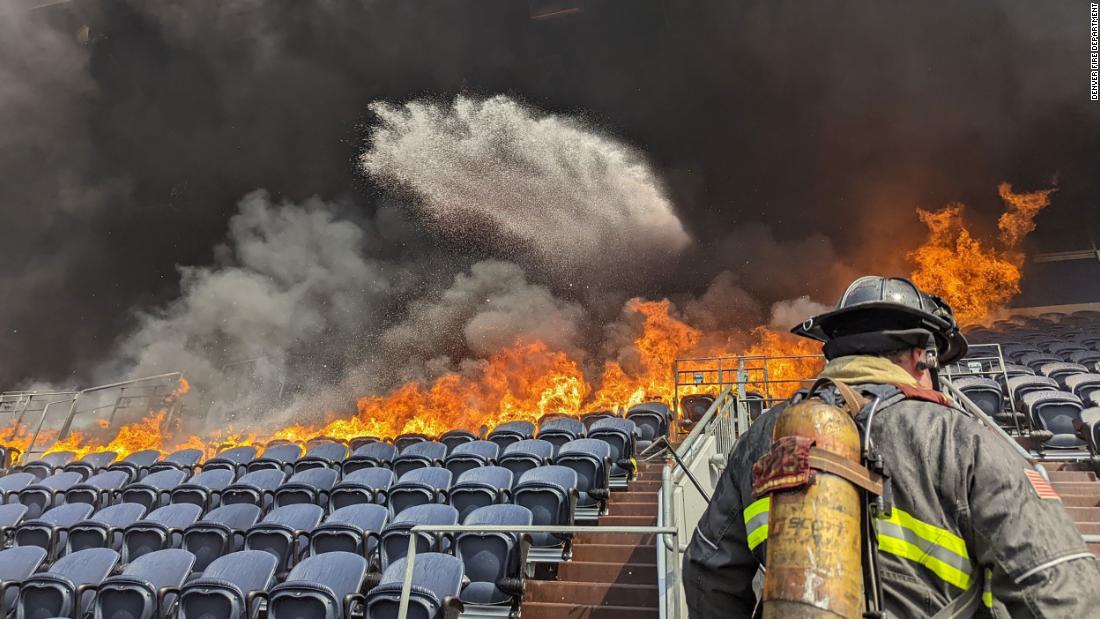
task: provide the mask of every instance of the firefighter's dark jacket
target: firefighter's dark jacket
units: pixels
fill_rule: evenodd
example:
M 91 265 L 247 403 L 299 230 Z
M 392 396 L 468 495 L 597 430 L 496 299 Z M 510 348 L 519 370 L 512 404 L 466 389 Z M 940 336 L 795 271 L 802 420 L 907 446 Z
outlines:
M 977 616 L 1012 617 L 1100 617 L 1100 568 L 1059 500 L 1041 499 L 1028 474 L 1029 464 L 1000 437 L 962 410 L 903 393 L 893 385 L 853 385 L 867 397 L 884 396 L 871 424 L 871 440 L 885 460 L 891 478 L 894 508 L 889 519 L 876 521 L 885 610 L 888 617 L 929 617 L 974 585 L 984 589 Z M 684 583 L 691 619 L 710 617 L 751 617 L 757 600 L 751 582 L 765 558 L 768 500 L 751 498 L 751 465 L 769 450 L 775 418 L 786 402 L 763 414 L 736 443 L 707 510 L 695 531 L 684 559 Z M 857 422 L 867 422 L 867 407 Z M 824 400 L 837 397 L 826 390 Z

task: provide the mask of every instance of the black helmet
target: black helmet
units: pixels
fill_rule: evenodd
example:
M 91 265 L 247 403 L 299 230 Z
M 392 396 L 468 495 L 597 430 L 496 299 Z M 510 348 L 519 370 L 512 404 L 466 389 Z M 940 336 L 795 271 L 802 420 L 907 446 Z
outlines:
M 809 319 L 792 330 L 794 334 L 825 342 L 825 356 L 830 359 L 843 355 L 880 353 L 905 348 L 937 348 L 939 363 L 947 364 L 956 361 L 966 354 L 968 345 L 957 324 L 951 308 L 940 298 L 923 292 L 908 279 L 897 277 L 865 276 L 854 281 L 843 294 L 834 310 Z

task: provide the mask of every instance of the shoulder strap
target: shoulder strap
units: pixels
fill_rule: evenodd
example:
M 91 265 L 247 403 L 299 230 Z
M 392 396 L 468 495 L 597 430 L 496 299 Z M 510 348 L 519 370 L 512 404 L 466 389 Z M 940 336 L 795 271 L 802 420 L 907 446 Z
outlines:
M 981 579 L 973 578 L 970 587 L 959 596 L 950 601 L 933 616 L 932 619 L 950 619 L 967 618 L 972 617 L 979 607 L 981 600 L 982 588 Z
M 826 377 L 819 377 L 813 384 L 809 391 L 808 397 L 812 396 L 820 389 L 827 386 L 832 386 L 845 401 L 849 414 L 853 416 L 857 415 L 863 407 L 865 399 L 849 386 L 842 382 Z

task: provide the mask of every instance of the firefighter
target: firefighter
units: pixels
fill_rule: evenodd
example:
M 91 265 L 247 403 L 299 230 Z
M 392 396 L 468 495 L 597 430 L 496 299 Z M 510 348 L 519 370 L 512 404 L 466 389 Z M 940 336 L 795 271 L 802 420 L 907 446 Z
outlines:
M 883 612 L 886 617 L 992 616 L 997 617 L 1100 617 L 1100 568 L 1058 499 L 1049 497 L 1049 487 L 1005 440 L 933 389 L 935 367 L 961 359 L 968 348 L 948 305 L 902 278 L 867 277 L 856 279 L 843 294 L 835 310 L 810 319 L 791 332 L 822 341 L 827 362 L 820 375 L 849 386 L 869 402 L 877 401 L 870 429 L 871 442 L 882 457 L 890 488 L 889 518 L 875 518 Z M 691 617 L 751 617 L 758 603 L 753 582 L 766 555 L 769 498 L 752 499 L 752 465 L 771 449 L 773 425 L 780 410 L 805 396 L 801 394 L 763 414 L 736 443 L 708 507 L 691 539 L 683 564 L 683 580 Z M 843 406 L 835 391 L 826 389 L 819 397 Z M 866 427 L 869 404 L 855 418 L 861 429 Z

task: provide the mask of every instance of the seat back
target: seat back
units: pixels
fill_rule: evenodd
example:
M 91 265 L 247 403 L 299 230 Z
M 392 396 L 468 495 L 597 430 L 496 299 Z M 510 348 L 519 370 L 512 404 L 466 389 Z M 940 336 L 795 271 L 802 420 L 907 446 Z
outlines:
M 458 481 L 452 485 L 450 492 L 450 504 L 459 511 L 460 519 L 464 519 L 469 513 L 478 508 L 498 503 L 506 502 L 514 481 L 513 473 L 508 469 L 498 466 L 486 466 L 468 471 L 459 476 Z
M 554 454 L 555 449 L 552 443 L 539 439 L 524 439 L 509 444 L 498 459 L 498 465 L 508 469 L 513 472 L 514 478 L 518 479 L 523 473 L 536 467 L 548 463 Z
M 199 462 L 203 456 L 203 452 L 198 449 L 183 449 L 171 453 L 149 467 L 150 472 L 155 472 L 161 470 L 171 469 L 192 470 Z
M 557 465 L 550 465 L 533 469 L 522 476 L 513 491 L 513 502 L 530 510 L 532 514 L 534 524 L 571 526 L 574 520 L 575 496 L 577 485 L 577 474 L 572 469 Z M 532 535 L 534 545 L 543 547 L 559 545 L 571 536 L 560 534 L 551 534 L 537 533 Z
M 80 600 L 76 600 L 76 589 L 84 585 L 97 585 L 106 578 L 118 562 L 119 556 L 113 549 L 95 548 L 69 554 L 56 561 L 47 572 L 34 575 L 25 580 L 19 592 L 17 606 L 17 618 L 44 618 L 82 615 L 94 596 L 94 592 L 86 591 Z
M 577 489 L 580 494 L 579 506 L 594 506 L 605 494 L 609 487 L 611 448 L 607 442 L 597 439 L 577 439 L 566 444 L 560 449 L 554 463 L 572 469 L 577 475 Z
M 325 441 L 311 445 L 305 455 L 294 464 L 295 473 L 317 468 L 338 468 L 349 453 L 345 444 L 332 441 Z
M 445 502 L 453 479 L 450 471 L 441 467 L 426 467 L 412 470 L 402 475 L 389 491 L 388 503 L 391 513 L 396 514 L 412 506 L 436 502 Z
M 257 449 L 254 445 L 234 447 L 223 451 L 216 456 L 203 463 L 202 468 L 203 472 L 213 470 L 222 469 L 232 471 L 235 477 L 245 470 L 248 463 L 252 462 L 256 457 L 257 453 Z
M 74 485 L 65 492 L 65 501 L 71 503 L 88 503 L 98 508 L 107 505 L 110 501 L 112 492 L 120 488 L 129 480 L 129 476 L 126 472 L 117 470 L 98 473 L 90 477 L 82 483 Z
M 532 438 L 535 432 L 535 428 L 534 424 L 528 421 L 512 421 L 497 426 L 488 436 L 488 440 L 498 444 L 502 450 L 512 443 L 522 440 Z
M 243 503 L 251 503 L 266 509 L 271 505 L 273 491 L 286 481 L 286 473 L 280 468 L 262 468 L 245 474 L 239 479 L 222 491 L 220 501 L 223 505 Z
M 307 468 L 292 475 L 286 482 L 274 491 L 274 505 L 278 507 L 295 504 L 306 503 L 313 503 L 327 508 L 330 493 L 338 478 L 338 472 L 331 468 L 323 467 Z M 303 459 L 299 463 L 307 461 Z
M 412 587 L 407 616 L 411 619 L 436 619 L 442 616 L 444 607 L 448 599 L 458 597 L 462 585 L 463 575 L 462 562 L 455 557 L 439 553 L 418 553 L 413 562 Z M 405 562 L 402 558 L 386 568 L 379 584 L 368 593 L 366 602 L 367 610 L 366 615 L 372 619 L 397 619 L 403 582 L 406 570 Z
M 241 549 L 246 531 L 258 521 L 261 511 L 259 507 L 251 504 L 235 504 L 220 507 L 208 513 L 205 518 L 187 527 L 183 533 L 182 548 L 192 553 L 196 558 L 195 570 L 203 570 L 217 558 Z
M 188 503 L 198 505 L 205 510 L 217 504 L 215 500 L 216 494 L 233 482 L 235 474 L 232 470 L 221 468 L 217 468 L 202 472 L 192 477 L 188 482 L 178 485 L 170 491 L 170 502 L 174 504 Z
M 195 523 L 202 514 L 201 507 L 191 504 L 181 504 L 161 507 L 151 512 L 144 518 L 125 528 L 123 535 L 122 553 L 124 562 L 129 563 L 146 554 L 165 548 L 177 546 L 182 539 L 182 535 L 172 535 L 172 530 L 180 530 Z
M 220 557 L 211 562 L 203 571 L 202 576 L 187 583 L 180 593 L 179 619 L 244 619 L 253 615 L 247 607 L 248 594 L 255 591 L 265 591 L 273 584 L 277 568 L 277 559 L 265 551 L 243 550 Z
M 501 447 L 490 441 L 476 440 L 459 444 L 452 449 L 444 461 L 444 466 L 456 477 L 469 470 L 495 463 Z
M 133 524 L 145 515 L 146 511 L 145 507 L 139 504 L 120 503 L 106 507 L 93 514 L 90 518 L 71 525 L 68 534 L 66 552 L 69 553 L 87 548 L 109 547 L 117 551 L 121 549 L 122 538 L 118 531 Z
M 474 434 L 464 430 L 459 430 L 455 429 L 447 432 L 439 437 L 439 442 L 443 443 L 447 448 L 449 455 L 458 446 L 465 443 L 476 441 L 479 438 Z
M 410 529 L 418 525 L 455 525 L 458 521 L 458 511 L 449 505 L 427 504 L 411 507 L 399 513 L 381 533 L 380 554 L 380 562 L 383 568 L 397 558 L 404 557 L 408 549 Z M 445 536 L 426 533 L 418 533 L 416 542 L 417 552 L 434 550 L 446 550 L 444 542 Z
M 404 448 L 392 461 L 392 467 L 396 476 L 400 479 L 404 474 L 414 469 L 419 468 L 441 465 L 447 454 L 447 448 L 444 444 L 433 441 L 419 441 Z
M 292 443 L 272 445 L 265 449 L 261 456 L 253 460 L 246 465 L 247 471 L 252 472 L 269 469 L 276 469 L 288 474 L 292 471 L 293 465 L 301 456 L 302 451 L 300 446 Z
M 272 589 L 269 602 L 269 619 L 298 619 L 307 617 L 318 619 L 343 619 L 343 601 L 348 594 L 358 593 L 364 584 L 368 567 L 367 561 L 361 556 L 345 552 L 333 552 L 306 559 L 294 567 L 285 582 Z
M 377 542 L 377 537 L 389 521 L 389 512 L 384 506 L 371 504 L 357 504 L 343 507 L 331 513 L 325 522 L 313 530 L 310 543 L 310 554 L 315 555 L 337 551 L 351 552 L 363 556 L 368 556 L 373 553 Z
M 120 493 L 122 502 L 137 503 L 143 505 L 149 510 L 155 509 L 164 504 L 164 495 L 182 483 L 187 479 L 187 472 L 175 469 L 166 469 L 146 476 L 140 480 L 123 487 Z
M 52 551 L 63 547 L 67 537 L 67 529 L 79 521 L 87 519 L 91 514 L 93 509 L 91 505 L 85 504 L 63 504 L 40 514 L 38 518 L 25 520 L 16 528 L 13 538 L 15 546 L 37 546 Z
M 1001 386 L 993 379 L 981 377 L 967 377 L 953 380 L 953 385 L 965 394 L 985 413 L 991 417 L 996 417 L 1002 412 L 1003 392 Z
M 35 546 L 27 546 L 0 550 L 0 582 L 21 582 L 36 572 L 47 558 L 47 551 L 43 548 Z M 14 605 L 17 595 L 17 589 L 8 589 L 3 594 L 1 611 L 6 614 Z
M 492 590 L 484 585 L 474 588 L 477 595 L 469 598 L 463 596 L 464 601 L 481 604 L 497 604 L 511 597 L 496 588 L 496 583 L 506 578 L 520 579 L 521 575 L 519 536 L 515 534 L 487 532 L 483 533 L 459 533 L 455 540 L 455 554 L 463 562 L 465 575 L 470 581 L 492 585 Z M 533 524 L 533 517 L 529 510 L 519 505 L 492 505 L 474 510 L 463 521 L 467 525 L 502 526 L 525 526 Z
M 295 504 L 274 509 L 259 523 L 250 528 L 245 537 L 244 548 L 251 550 L 262 550 L 270 553 L 278 559 L 280 571 L 287 569 L 296 562 L 305 551 L 308 534 L 321 522 L 325 511 L 317 505 L 309 504 Z
M 1044 444 L 1052 448 L 1082 448 L 1084 443 L 1076 434 L 1076 427 L 1080 420 L 1081 411 L 1084 407 L 1079 398 L 1068 392 L 1046 391 L 1028 393 L 1024 397 L 1024 406 L 1037 425 L 1053 433 L 1053 437 Z
M 47 510 L 56 505 L 62 493 L 81 481 L 81 476 L 75 472 L 58 472 L 47 476 L 21 490 L 18 495 L 18 501 L 28 508 L 27 518 L 36 518 Z
M 166 549 L 147 554 L 128 564 L 122 574 L 106 578 L 99 587 L 95 601 L 95 616 L 99 619 L 153 619 L 168 616 L 167 608 L 175 601 L 175 593 L 162 594 L 161 589 L 177 589 L 183 585 L 192 570 L 195 557 L 186 551 L 175 549 Z
M 351 505 L 367 503 L 385 503 L 389 491 L 394 482 L 394 476 L 391 470 L 384 468 L 364 468 L 345 474 L 344 479 L 332 489 L 329 504 L 330 510 L 336 510 Z
M 355 449 L 351 455 L 343 464 L 342 468 L 344 475 L 366 468 L 388 466 L 397 455 L 397 448 L 389 443 L 375 441 L 363 445 Z

